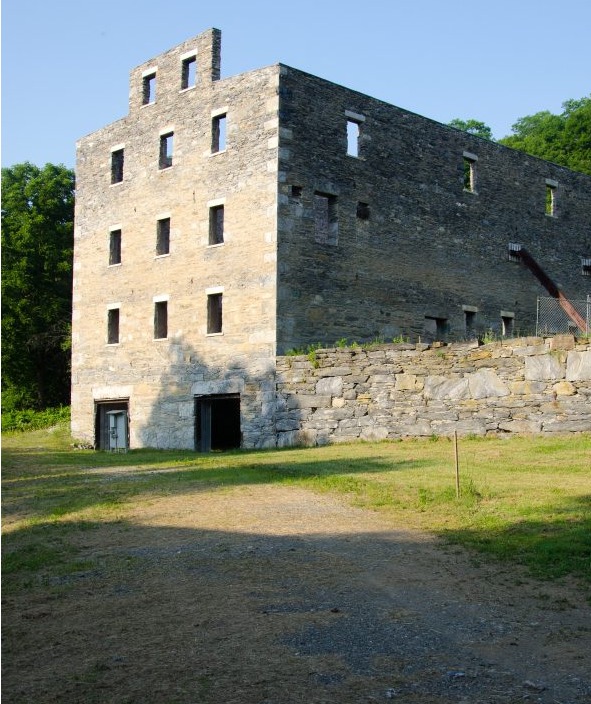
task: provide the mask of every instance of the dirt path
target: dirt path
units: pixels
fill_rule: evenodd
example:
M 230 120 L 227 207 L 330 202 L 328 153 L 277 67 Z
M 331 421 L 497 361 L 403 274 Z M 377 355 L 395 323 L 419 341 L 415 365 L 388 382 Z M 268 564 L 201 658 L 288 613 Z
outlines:
M 537 582 L 513 570 L 476 565 L 464 552 L 445 547 L 425 535 L 393 528 L 383 516 L 296 488 L 273 485 L 169 496 L 138 507 L 119 521 L 79 533 L 77 539 L 90 569 L 4 599 L 4 695 L 10 704 L 32 703 L 298 704 L 387 702 L 476 704 L 531 702 L 573 704 L 591 702 L 591 609 L 574 588 Z

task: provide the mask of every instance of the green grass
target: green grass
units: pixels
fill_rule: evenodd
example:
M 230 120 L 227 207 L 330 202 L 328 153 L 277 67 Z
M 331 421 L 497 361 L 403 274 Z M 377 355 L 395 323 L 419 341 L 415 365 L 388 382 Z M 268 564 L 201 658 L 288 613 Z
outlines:
M 591 435 L 459 440 L 461 496 L 456 496 L 453 445 L 448 439 L 435 439 L 341 445 L 313 448 L 198 454 L 187 451 L 134 450 L 122 455 L 73 449 L 65 426 L 3 436 L 3 565 L 7 578 L 79 569 L 71 536 L 105 523 L 125 522 L 127 510 L 138 502 L 182 492 L 215 491 L 247 485 L 281 483 L 306 487 L 318 492 L 338 493 L 354 505 L 384 513 L 393 525 L 426 530 L 487 557 L 523 565 L 539 578 L 576 577 L 587 588 L 591 588 Z

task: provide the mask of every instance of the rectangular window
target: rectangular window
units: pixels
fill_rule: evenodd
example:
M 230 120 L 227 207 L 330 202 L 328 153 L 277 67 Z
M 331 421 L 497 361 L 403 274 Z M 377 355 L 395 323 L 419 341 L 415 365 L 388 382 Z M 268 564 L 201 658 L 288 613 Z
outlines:
M 142 104 L 145 105 L 150 104 L 155 102 L 156 94 L 156 74 L 157 73 L 153 72 L 142 77 Z
M 171 167 L 173 162 L 173 139 L 174 133 L 171 132 L 160 136 L 159 168 L 164 169 Z
M 476 155 L 467 152 L 463 152 L 463 187 L 466 192 L 476 193 L 476 165 L 478 158 Z
M 164 218 L 157 221 L 157 230 L 156 255 L 159 256 L 169 254 L 170 250 L 170 218 Z
M 319 192 L 315 192 L 314 197 L 314 213 L 315 235 L 315 241 L 320 244 L 338 245 L 338 226 L 337 215 L 336 196 Z
M 470 336 L 474 333 L 474 329 L 476 320 L 476 312 L 474 311 L 465 310 L 464 313 L 465 331 L 466 335 Z
M 348 119 L 347 124 L 347 154 L 351 156 L 358 157 L 359 155 L 359 142 L 360 128 L 359 123 Z
M 120 148 L 111 152 L 111 183 L 114 184 L 123 181 L 124 153 L 124 149 Z
M 223 293 L 216 293 L 214 294 L 209 294 L 207 298 L 207 333 L 211 334 L 222 333 L 222 301 Z
M 443 340 L 446 336 L 448 327 L 446 318 L 433 316 L 425 316 L 425 335 L 427 339 L 436 340 Z
M 121 263 L 121 249 L 122 231 L 119 229 L 110 231 L 109 238 L 109 265 L 116 265 Z
M 591 276 L 591 258 L 581 258 L 581 274 L 584 276 Z
M 196 72 L 197 64 L 195 55 L 183 59 L 182 63 L 181 84 L 181 89 L 185 89 L 190 88 L 196 85 Z
M 157 301 L 154 305 L 154 339 L 163 339 L 168 337 L 168 301 Z
M 362 202 L 357 202 L 356 214 L 357 218 L 361 220 L 369 220 L 370 216 L 370 208 L 368 203 Z
M 224 151 L 226 147 L 226 114 L 220 114 L 212 118 L 212 153 Z
M 209 245 L 216 245 L 224 242 L 224 205 L 218 205 L 209 208 Z
M 502 335 L 505 337 L 509 337 L 513 336 L 514 332 L 514 313 L 511 312 L 501 311 L 501 315 Z
M 119 334 L 120 312 L 119 308 L 112 308 L 108 310 L 107 341 L 108 344 L 119 344 Z
M 551 179 L 546 179 L 546 181 L 545 214 L 551 217 L 556 217 L 556 191 L 558 184 L 557 182 Z

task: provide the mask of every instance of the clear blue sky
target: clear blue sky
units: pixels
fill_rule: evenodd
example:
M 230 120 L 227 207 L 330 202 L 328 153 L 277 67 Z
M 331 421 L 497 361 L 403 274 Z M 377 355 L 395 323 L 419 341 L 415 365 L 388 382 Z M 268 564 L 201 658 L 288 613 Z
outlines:
M 519 118 L 545 109 L 558 114 L 565 99 L 583 97 L 591 92 L 591 0 L 496 0 L 492 2 L 441 0 L 217 0 L 2 0 L 2 165 L 28 161 L 40 165 L 49 162 L 75 166 L 75 140 L 127 114 L 129 71 L 135 66 L 212 26 L 222 30 L 222 77 L 281 62 L 444 123 L 456 117 L 478 119 L 488 124 L 497 138 L 510 134 L 511 125 Z

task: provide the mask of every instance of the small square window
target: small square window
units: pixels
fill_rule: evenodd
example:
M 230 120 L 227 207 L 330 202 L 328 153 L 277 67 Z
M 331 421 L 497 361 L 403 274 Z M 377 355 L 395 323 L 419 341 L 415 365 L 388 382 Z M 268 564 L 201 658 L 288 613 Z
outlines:
M 109 238 L 109 265 L 116 265 L 121 263 L 121 251 L 122 231 L 119 229 L 110 231 Z
M 120 316 L 120 312 L 119 308 L 113 308 L 108 310 L 107 339 L 107 344 L 119 344 L 119 332 Z
M 118 183 L 123 181 L 124 155 L 124 149 L 118 149 L 111 152 L 111 183 L 113 184 Z
M 165 169 L 171 167 L 173 163 L 173 141 L 174 133 L 171 132 L 160 136 L 159 169 Z
M 218 205 L 210 208 L 209 213 L 209 245 L 216 245 L 224 242 L 224 205 Z
M 181 89 L 186 89 L 196 85 L 196 69 L 197 67 L 196 56 L 184 58 L 182 62 L 181 85 Z
M 209 294 L 207 298 L 207 333 L 211 334 L 222 333 L 222 301 L 223 293 L 217 293 L 215 294 Z
M 164 218 L 157 221 L 157 230 L 156 255 L 159 256 L 169 254 L 170 250 L 170 218 Z
M 154 308 L 154 339 L 165 339 L 168 335 L 168 301 L 156 301 Z
M 150 104 L 155 102 L 156 96 L 156 72 L 143 76 L 142 81 L 142 104 L 145 105 Z
M 217 153 L 226 150 L 226 114 L 214 116 L 212 123 L 212 153 Z

